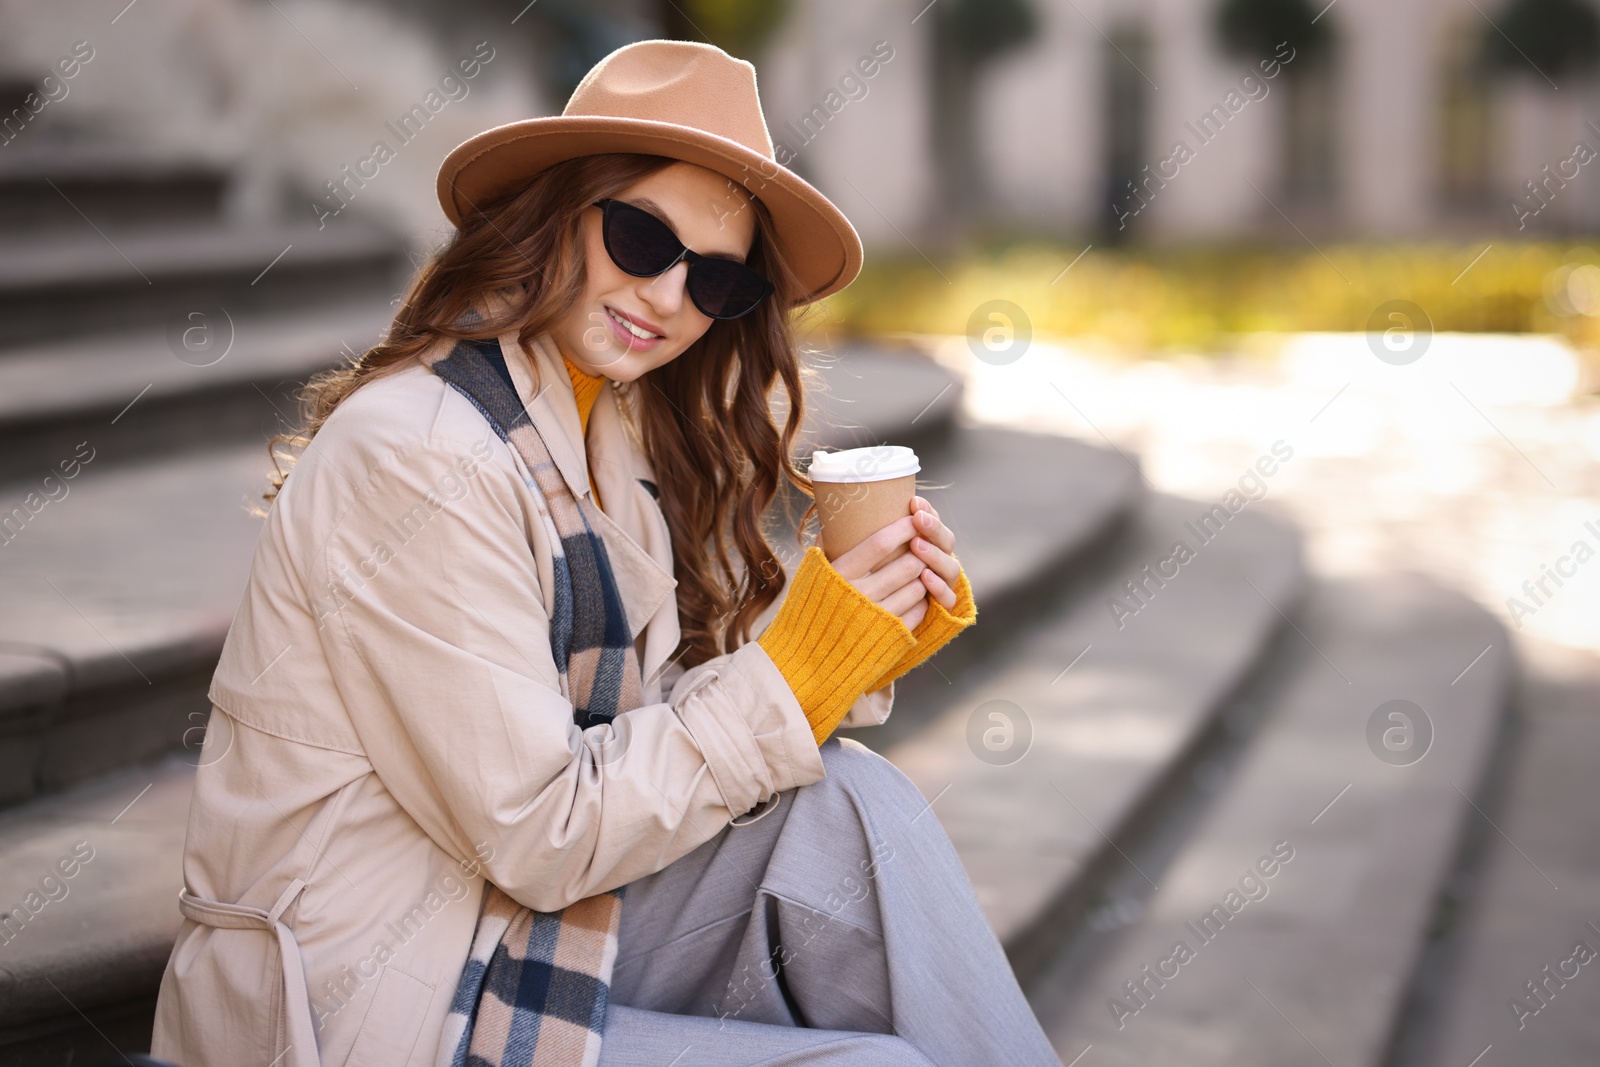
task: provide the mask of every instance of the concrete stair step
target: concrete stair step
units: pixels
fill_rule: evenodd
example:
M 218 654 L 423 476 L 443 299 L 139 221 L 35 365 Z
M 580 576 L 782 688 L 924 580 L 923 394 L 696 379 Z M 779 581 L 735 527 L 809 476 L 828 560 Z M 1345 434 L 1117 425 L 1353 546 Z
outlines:
M 163 329 L 153 324 L 108 335 L 80 337 L 22 347 L 0 357 L 0 480 L 49 471 L 86 439 L 110 462 L 122 462 L 160 452 L 263 439 L 300 414 L 289 392 L 314 373 L 374 344 L 393 316 L 384 299 L 370 299 L 329 308 L 197 322 L 192 348 L 170 341 Z
M 1481 811 L 1469 813 L 1470 853 L 1441 900 L 1449 921 L 1437 923 L 1438 937 L 1418 974 L 1406 1028 L 1393 1062 L 1399 1067 L 1452 1067 L 1478 1061 L 1478 1067 L 1509 1067 L 1525 1063 L 1570 1067 L 1600 1063 L 1600 989 L 1594 956 L 1574 949 L 1582 941 L 1590 952 L 1600 951 L 1600 916 L 1592 907 L 1600 892 L 1600 795 L 1592 788 L 1594 755 L 1600 748 L 1600 656 L 1530 642 L 1524 645 L 1515 705 L 1491 789 L 1476 799 Z
M 1024 983 L 1036 974 L 1065 930 L 1080 914 L 1100 871 L 1121 860 L 1114 843 L 1158 797 L 1208 731 L 1224 702 L 1245 682 L 1281 621 L 1277 608 L 1292 605 L 1304 580 L 1299 537 L 1290 526 L 1261 512 L 1240 512 L 1204 545 L 1184 525 L 1206 508 L 1201 502 L 1156 495 L 1140 510 L 1116 555 L 1062 605 L 1004 636 L 1004 652 L 991 657 L 994 668 L 960 687 L 946 686 L 933 721 L 910 737 L 875 745 L 916 782 L 956 845 L 987 915 Z M 1118 621 L 1108 604 L 1114 597 L 1128 600 L 1123 583 L 1170 556 L 1178 538 L 1194 551 L 1159 588 L 1151 581 L 1143 607 Z M 939 694 L 935 686 L 918 697 L 931 705 Z
M 92 783 L 0 813 L 0 905 L 9 917 L 0 916 L 0 1067 L 37 1067 L 42 1064 L 98 1064 L 115 1055 L 148 1050 L 157 988 L 181 921 L 175 900 L 182 883 L 181 860 L 194 767 L 182 757 L 169 757 L 154 763 L 126 768 Z
M 1146 860 L 1139 878 L 1149 877 L 1142 905 L 1119 908 L 1129 923 L 1098 941 L 1062 954 L 1032 992 L 1034 1004 L 1064 1062 L 1088 1052 L 1096 1065 L 1267 1065 L 1331 1063 L 1346 1067 L 1378 1067 L 1385 1059 L 1408 985 L 1464 826 L 1502 716 L 1511 663 L 1503 627 L 1471 600 L 1419 578 L 1397 575 L 1378 580 L 1318 584 L 1297 620 L 1292 667 L 1269 699 L 1269 715 L 1211 804 L 1165 865 Z M 1423 748 L 1420 716 L 1391 720 L 1397 699 L 1421 708 L 1431 722 L 1431 746 Z M 1125 906 L 1137 881 L 1124 877 Z
M 837 450 L 883 443 L 905 445 L 928 450 L 947 438 L 954 427 L 965 389 L 961 381 L 945 368 L 915 349 L 886 347 L 872 342 L 852 341 L 834 351 L 818 353 L 807 361 L 816 371 L 818 386 L 807 398 L 812 411 L 804 432 L 803 449 Z
M 200 161 L 174 160 L 102 145 L 42 145 L 22 131 L 14 145 L 8 144 L 0 155 L 0 231 L 12 236 L 25 231 L 62 230 L 76 232 L 83 229 L 85 217 L 104 228 L 124 228 L 135 225 L 191 223 L 219 219 L 228 177 L 224 170 Z
M 12 108 L 20 107 L 29 94 L 35 91 L 38 83 L 31 77 L 25 76 L 22 72 L 14 70 L 0 71 L 0 106 L 5 109 L 4 114 L 8 114 Z
M 99 232 L 86 220 L 77 233 L 18 234 L 0 245 L 0 349 L 138 326 L 158 327 L 179 337 L 195 313 L 237 319 L 272 310 L 323 307 L 353 299 L 389 298 L 398 287 L 404 260 L 402 245 L 384 231 L 351 225 L 322 229 L 271 226 L 240 228 L 202 225 Z
M 269 460 L 264 445 L 257 444 L 100 469 L 98 452 L 87 451 L 74 479 L 57 481 L 56 500 L 48 499 L 38 478 L 0 488 L 0 514 L 14 522 L 15 508 L 30 517 L 18 530 L 0 527 L 7 540 L 0 548 L 0 588 L 5 588 L 7 611 L 0 616 L 0 697 L 0 763 L 18 772 L 0 779 L 0 804 L 15 802 L 38 790 L 54 790 L 181 745 L 192 714 L 210 711 L 205 694 L 222 640 L 238 605 L 261 522 L 246 511 L 264 486 Z M 37 512 L 27 509 L 31 492 Z

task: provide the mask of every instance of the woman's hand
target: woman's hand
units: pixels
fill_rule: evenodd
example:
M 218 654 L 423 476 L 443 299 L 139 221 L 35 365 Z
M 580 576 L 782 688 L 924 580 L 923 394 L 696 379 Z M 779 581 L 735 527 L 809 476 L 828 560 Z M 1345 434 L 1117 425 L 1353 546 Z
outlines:
M 919 576 L 927 591 L 947 610 L 955 609 L 957 598 L 954 588 L 960 577 L 961 567 L 953 552 L 955 541 L 955 534 L 940 521 L 937 511 L 923 497 L 913 497 L 912 516 L 918 536 L 912 543 L 912 551 L 926 566 Z
M 927 596 L 932 595 L 947 609 L 955 607 L 956 597 L 952 587 L 959 578 L 960 564 L 950 552 L 954 547 L 955 535 L 939 521 L 937 513 L 924 498 L 914 497 L 909 514 L 881 529 L 832 562 L 837 571 L 873 602 L 899 616 L 908 628 L 915 629 L 927 614 Z M 900 551 L 909 543 L 911 551 Z

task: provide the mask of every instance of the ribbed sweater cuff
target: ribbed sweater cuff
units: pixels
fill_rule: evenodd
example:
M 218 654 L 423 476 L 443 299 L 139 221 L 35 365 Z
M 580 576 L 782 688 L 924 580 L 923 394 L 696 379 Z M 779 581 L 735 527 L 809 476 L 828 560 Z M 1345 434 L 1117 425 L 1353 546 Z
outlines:
M 859 697 L 916 645 L 916 637 L 898 616 L 871 601 L 833 568 L 819 546 L 808 548 L 792 579 L 790 589 L 776 616 L 758 641 L 792 688 L 819 745 L 828 738 Z
M 963 568 L 953 589 L 957 598 L 954 608 L 947 611 L 934 597 L 928 597 L 928 608 L 924 618 L 912 632 L 916 643 L 888 672 L 867 686 L 866 691 L 873 692 L 890 684 L 932 656 L 959 633 L 975 622 L 977 613 L 969 581 Z

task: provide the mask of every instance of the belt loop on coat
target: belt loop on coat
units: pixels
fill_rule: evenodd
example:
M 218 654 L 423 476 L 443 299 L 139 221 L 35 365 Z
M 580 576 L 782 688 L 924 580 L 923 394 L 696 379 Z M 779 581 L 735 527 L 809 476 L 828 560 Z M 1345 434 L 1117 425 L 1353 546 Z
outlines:
M 202 925 L 226 929 L 259 929 L 274 932 L 278 942 L 284 990 L 284 1009 L 287 1014 L 287 1034 L 289 1045 L 282 1054 L 284 1067 L 321 1067 L 302 958 L 292 930 L 280 919 L 307 885 L 302 879 L 295 879 L 288 885 L 270 910 L 207 900 L 194 896 L 186 886 L 179 893 L 179 908 L 184 916 Z

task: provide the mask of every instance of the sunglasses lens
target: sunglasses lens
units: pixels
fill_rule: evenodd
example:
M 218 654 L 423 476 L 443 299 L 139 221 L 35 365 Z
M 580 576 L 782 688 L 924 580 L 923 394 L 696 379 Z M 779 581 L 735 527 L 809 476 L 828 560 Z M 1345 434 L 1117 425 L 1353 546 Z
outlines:
M 605 205 L 605 243 L 612 260 L 622 270 L 638 277 L 649 277 L 662 273 L 683 253 L 684 247 L 670 227 L 647 211 L 619 201 L 607 201 Z M 760 274 L 741 264 L 730 260 L 693 257 L 686 282 L 691 299 L 704 314 L 718 318 L 736 318 L 754 310 L 771 291 L 771 286 Z
M 669 227 L 647 212 L 629 205 L 614 203 L 609 206 L 607 221 L 607 246 L 612 258 L 620 269 L 637 276 L 652 276 L 666 269 L 681 251 L 682 246 Z
M 768 286 L 764 278 L 749 268 L 728 260 L 704 259 L 697 262 L 689 274 L 688 285 L 692 299 L 703 312 L 712 317 L 737 317 L 754 309 L 768 293 Z

